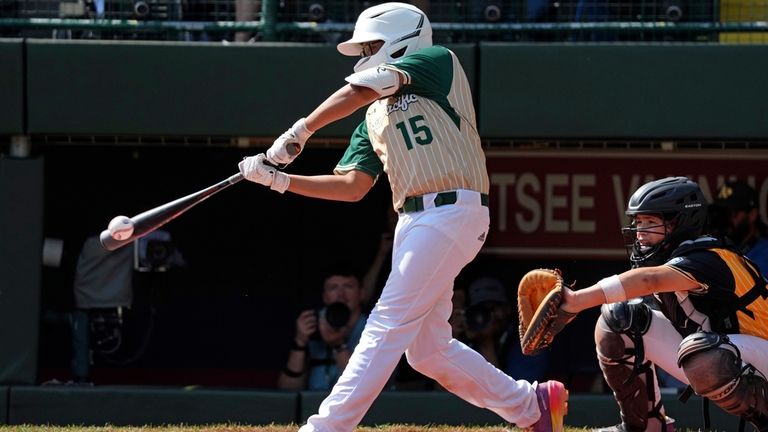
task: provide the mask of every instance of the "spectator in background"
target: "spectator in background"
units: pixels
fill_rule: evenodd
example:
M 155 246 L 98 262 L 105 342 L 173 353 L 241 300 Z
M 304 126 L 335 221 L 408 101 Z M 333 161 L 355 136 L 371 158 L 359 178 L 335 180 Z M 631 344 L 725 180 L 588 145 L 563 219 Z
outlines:
M 499 368 L 509 334 L 509 320 L 511 313 L 511 308 L 504 292 L 504 287 L 496 278 L 483 277 L 472 282 L 468 289 L 468 303 L 465 312 L 466 332 L 469 345 L 485 357 L 488 362 Z
M 726 183 L 719 187 L 711 209 L 712 229 L 713 234 L 719 237 L 724 235 L 734 242 L 741 252 L 748 258 L 757 264 L 764 276 L 768 275 L 768 237 L 766 237 L 766 225 L 762 222 L 759 207 L 759 198 L 756 190 L 743 181 L 731 181 Z
M 296 320 L 296 332 L 292 341 L 286 365 L 278 378 L 278 388 L 293 390 L 330 390 L 347 364 L 352 351 L 360 339 L 367 317 L 361 310 L 361 285 L 359 279 L 353 272 L 343 269 L 339 269 L 329 273 L 323 282 L 322 299 L 324 307 L 318 311 L 311 309 L 301 311 Z
M 235 19 L 240 22 L 245 21 L 252 21 L 256 20 L 257 12 L 260 12 L 261 8 L 261 0 L 235 0 Z M 247 31 L 240 31 L 235 33 L 234 40 L 236 42 L 248 42 L 255 38 L 251 32 Z
M 518 324 L 514 308 L 509 302 L 503 285 L 498 279 L 490 277 L 482 277 L 472 282 L 468 289 L 468 306 L 465 313 L 466 331 L 466 337 L 471 347 L 478 351 L 489 362 L 509 375 L 519 379 L 524 379 L 530 381 L 541 381 L 548 367 L 548 350 L 536 356 L 524 356 L 520 347 L 517 328 Z
M 466 306 L 466 290 L 454 286 L 454 288 L 452 299 L 453 308 L 449 320 L 452 330 L 452 334 L 454 338 L 463 342 L 466 342 L 467 338 L 466 331 L 466 320 L 465 316 Z
M 390 208 L 387 208 L 386 219 L 386 226 L 381 234 L 379 243 L 376 254 L 373 259 L 370 266 L 363 278 L 361 300 L 369 312 L 374 306 L 373 302 L 378 298 L 386 281 L 386 278 L 391 269 L 392 255 L 391 256 L 394 240 L 394 232 L 397 222 L 398 214 Z

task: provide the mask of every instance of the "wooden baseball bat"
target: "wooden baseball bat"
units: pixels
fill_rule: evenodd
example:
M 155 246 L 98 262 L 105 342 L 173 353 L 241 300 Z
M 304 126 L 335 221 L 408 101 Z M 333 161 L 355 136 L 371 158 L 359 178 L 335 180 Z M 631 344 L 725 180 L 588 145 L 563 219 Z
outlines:
M 146 211 L 130 218 L 134 226 L 134 230 L 131 236 L 123 240 L 118 240 L 113 238 L 108 230 L 101 231 L 100 240 L 101 244 L 106 250 L 113 251 L 142 237 L 154 231 L 177 217 L 196 205 L 217 193 L 242 180 L 244 178 L 239 172 L 215 184 L 196 192 Z

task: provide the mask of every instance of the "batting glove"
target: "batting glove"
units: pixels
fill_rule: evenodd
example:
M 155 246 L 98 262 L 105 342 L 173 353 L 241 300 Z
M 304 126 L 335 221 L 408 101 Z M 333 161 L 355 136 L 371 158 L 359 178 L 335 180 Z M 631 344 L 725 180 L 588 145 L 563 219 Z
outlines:
M 309 130 L 306 126 L 305 118 L 302 118 L 295 122 L 293 126 L 277 138 L 271 147 L 267 150 L 266 154 L 267 160 L 276 165 L 286 165 L 292 162 L 295 158 L 302 150 L 307 140 L 314 132 Z
M 266 163 L 266 156 L 262 153 L 255 156 L 248 157 L 244 159 L 238 164 L 239 170 L 245 179 L 268 187 L 280 193 L 284 193 L 287 189 L 290 183 L 290 178 L 284 173 L 278 170 L 274 167 Z

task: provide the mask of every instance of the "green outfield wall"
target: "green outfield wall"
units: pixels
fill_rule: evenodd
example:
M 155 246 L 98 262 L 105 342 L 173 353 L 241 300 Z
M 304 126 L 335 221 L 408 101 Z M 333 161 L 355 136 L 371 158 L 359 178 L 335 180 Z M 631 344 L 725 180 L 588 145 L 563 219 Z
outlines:
M 59 387 L 12 387 L 10 393 L 8 424 L 94 425 L 133 425 L 194 424 L 227 423 L 250 424 L 290 423 L 295 421 L 299 394 L 291 392 L 275 392 L 172 388 L 122 387 L 92 387 L 63 386 Z
M 4 40 L 0 45 L 0 133 L 112 135 L 273 136 L 281 132 L 299 116 L 306 114 L 344 82 L 343 77 L 351 73 L 356 59 L 338 55 L 333 46 L 305 44 L 275 44 L 223 45 L 219 44 L 105 41 Z M 474 87 L 480 134 L 485 138 L 758 139 L 768 137 L 768 74 L 768 45 L 605 44 L 593 45 L 482 43 L 450 46 L 457 52 Z M 361 112 L 322 131 L 320 136 L 345 137 L 362 116 Z
M 486 138 L 518 136 L 524 137 L 627 138 L 757 139 L 768 137 L 768 104 L 764 103 L 768 94 L 768 45 L 630 45 L 616 44 L 594 45 L 531 45 L 481 44 L 479 48 L 479 118 L 481 135 Z
M 24 69 L 23 47 L 21 39 L 6 39 L 0 41 L 0 134 L 20 134 L 25 131 L 23 113 L 24 115 Z
M 299 116 L 305 115 L 345 82 L 343 78 L 350 73 L 357 59 L 342 56 L 327 46 L 303 44 L 264 44 L 229 46 L 198 43 L 192 44 L 84 42 L 38 40 L 27 42 L 29 97 L 29 133 L 248 136 L 273 136 L 282 132 Z M 356 116 L 328 127 L 322 134 L 345 137 L 363 118 L 362 109 Z M 464 62 L 473 70 L 475 49 L 472 45 L 455 47 Z

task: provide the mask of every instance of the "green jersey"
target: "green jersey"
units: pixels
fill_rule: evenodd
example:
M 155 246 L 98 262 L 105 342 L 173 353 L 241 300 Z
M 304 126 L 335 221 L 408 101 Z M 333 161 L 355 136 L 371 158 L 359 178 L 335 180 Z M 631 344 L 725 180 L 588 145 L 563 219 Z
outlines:
M 350 144 L 334 171 L 339 174 L 354 170 L 364 171 L 376 178 L 382 171 L 387 173 L 392 190 L 394 209 L 400 208 L 407 197 L 458 189 L 466 189 L 488 194 L 489 182 L 485 160 L 476 126 L 475 114 L 469 85 L 465 74 L 455 54 L 442 46 L 432 46 L 418 51 L 395 62 L 380 66 L 402 74 L 404 84 L 395 95 L 375 101 L 368 108 L 365 121 L 358 126 L 351 137 Z

